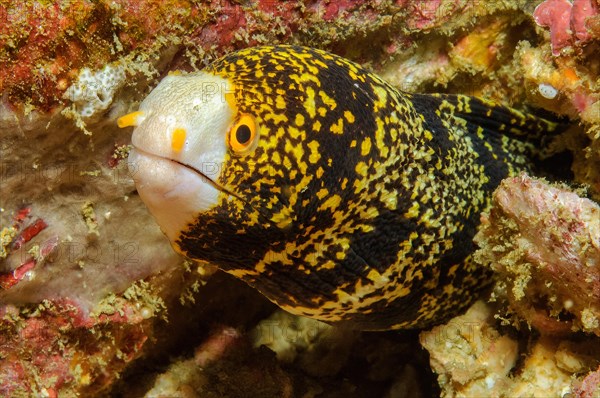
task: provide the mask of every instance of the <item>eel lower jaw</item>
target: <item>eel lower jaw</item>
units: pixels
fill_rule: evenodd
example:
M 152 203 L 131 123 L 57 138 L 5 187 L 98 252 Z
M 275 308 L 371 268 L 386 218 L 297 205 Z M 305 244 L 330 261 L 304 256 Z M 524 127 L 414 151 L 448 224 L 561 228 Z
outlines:
M 221 190 L 213 181 L 193 167 L 165 157 L 149 153 L 134 146 L 129 155 L 128 164 L 131 175 L 141 198 L 164 232 L 172 243 L 176 242 L 179 237 L 196 218 L 198 214 L 214 208 L 218 203 Z

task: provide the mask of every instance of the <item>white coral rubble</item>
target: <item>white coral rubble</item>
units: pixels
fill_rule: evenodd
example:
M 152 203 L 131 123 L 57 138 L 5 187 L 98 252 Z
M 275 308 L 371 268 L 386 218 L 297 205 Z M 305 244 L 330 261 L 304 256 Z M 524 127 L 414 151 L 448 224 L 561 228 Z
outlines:
M 65 92 L 64 97 L 69 100 L 74 104 L 76 112 L 83 118 L 89 118 L 107 109 L 113 101 L 113 97 L 116 92 L 125 82 L 125 68 L 119 63 L 105 65 L 101 70 L 93 71 L 88 68 L 83 68 L 80 72 L 78 78 Z

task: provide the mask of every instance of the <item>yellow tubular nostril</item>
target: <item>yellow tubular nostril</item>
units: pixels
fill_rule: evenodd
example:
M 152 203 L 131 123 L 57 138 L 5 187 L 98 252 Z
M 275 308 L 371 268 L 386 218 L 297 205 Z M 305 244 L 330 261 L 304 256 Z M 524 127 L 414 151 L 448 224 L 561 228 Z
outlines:
M 136 111 L 131 113 L 130 113 L 123 116 L 117 119 L 117 124 L 119 128 L 123 128 L 133 126 L 138 126 L 141 121 L 143 117 L 143 112 L 141 111 Z
M 177 128 L 173 130 L 172 137 L 171 146 L 173 150 L 174 151 L 178 152 L 182 149 L 185 142 L 186 136 L 186 130 L 183 128 Z
M 231 92 L 225 92 L 224 95 L 226 101 L 231 108 L 235 109 L 237 108 L 236 103 L 235 94 L 232 90 Z

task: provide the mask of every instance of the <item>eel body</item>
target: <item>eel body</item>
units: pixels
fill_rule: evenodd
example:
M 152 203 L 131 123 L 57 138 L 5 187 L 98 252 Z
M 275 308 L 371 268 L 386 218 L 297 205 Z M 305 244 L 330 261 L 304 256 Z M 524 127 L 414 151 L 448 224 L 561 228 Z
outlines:
M 557 129 L 557 124 L 482 99 L 460 95 L 403 93 L 351 61 L 323 51 L 295 46 L 265 46 L 236 51 L 218 60 L 201 72 L 172 74 L 164 78 L 134 112 L 119 119 L 120 126 L 135 126 L 129 163 L 139 194 L 176 250 L 189 258 L 210 262 L 251 285 L 286 311 L 332 323 L 346 323 L 360 329 L 374 330 L 427 327 L 441 322 L 468 306 L 490 282 L 489 272 L 473 263 L 471 255 L 480 213 L 489 206 L 491 193 L 503 178 L 528 170 L 538 138 Z

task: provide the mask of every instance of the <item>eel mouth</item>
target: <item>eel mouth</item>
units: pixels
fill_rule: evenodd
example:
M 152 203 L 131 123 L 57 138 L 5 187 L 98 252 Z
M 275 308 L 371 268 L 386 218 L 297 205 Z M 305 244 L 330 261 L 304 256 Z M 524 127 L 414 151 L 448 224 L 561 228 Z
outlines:
M 207 175 L 196 168 L 192 166 L 182 162 L 173 159 L 162 157 L 163 159 L 168 160 L 188 169 L 189 170 L 197 174 L 202 179 L 210 184 L 216 189 L 234 197 L 247 204 L 248 204 L 244 199 L 237 194 L 219 184 Z
M 196 168 L 180 161 L 164 157 L 159 157 L 161 158 L 179 165 L 197 174 L 201 179 L 210 184 L 215 188 L 219 190 L 224 192 L 229 193 L 229 191 L 215 181 L 206 174 L 202 172 Z
M 140 158 L 147 160 L 156 164 L 162 163 L 170 165 L 173 170 L 180 168 L 194 174 L 201 183 L 208 185 L 213 189 L 229 196 L 233 197 L 242 202 L 246 206 L 252 208 L 252 206 L 245 198 L 220 184 L 208 175 L 197 168 L 191 165 L 169 157 L 153 153 L 134 145 L 130 153 L 128 164 L 132 178 L 133 178 L 139 191 L 145 184 L 156 184 L 156 181 L 153 182 L 143 181 L 147 179 L 139 176 L 143 172 L 140 167 L 143 167 L 139 161 Z M 166 191 L 167 194 L 174 190 Z M 136 173 L 138 177 L 136 180 Z M 175 175 L 173 178 L 177 178 Z
M 131 176 L 135 182 L 137 190 L 151 212 L 156 215 L 161 214 L 167 219 L 169 210 L 187 213 L 187 224 L 200 213 L 219 206 L 221 200 L 220 195 L 225 195 L 239 202 L 250 212 L 256 213 L 262 224 L 266 226 L 274 224 L 271 219 L 260 207 L 260 198 L 257 203 L 253 203 L 243 196 L 227 188 L 196 167 L 172 158 L 152 153 L 134 145 L 130 153 L 128 163 Z M 164 222 L 171 222 L 171 219 Z
M 238 196 L 231 192 L 204 173 L 195 167 L 180 161 L 161 155 L 156 154 L 145 150 L 134 145 L 130 155 L 128 165 L 133 176 L 139 171 L 138 168 L 137 162 L 131 160 L 136 156 L 142 156 L 149 159 L 153 159 L 156 161 L 168 162 L 174 165 L 177 165 L 190 171 L 195 174 L 204 182 L 209 184 L 214 188 L 218 190 L 237 197 Z

